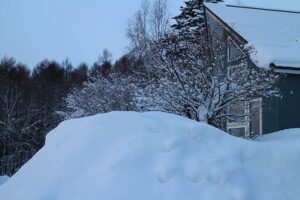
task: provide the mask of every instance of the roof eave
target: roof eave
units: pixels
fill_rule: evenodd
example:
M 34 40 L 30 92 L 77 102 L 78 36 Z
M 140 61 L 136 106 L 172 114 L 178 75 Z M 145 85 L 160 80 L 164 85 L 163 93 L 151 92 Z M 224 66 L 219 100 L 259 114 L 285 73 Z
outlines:
M 270 68 L 274 70 L 274 72 L 280 73 L 291 74 L 295 74 L 300 75 L 300 66 L 298 67 L 282 66 L 278 66 L 273 63 L 271 63 L 270 66 Z
M 233 36 L 235 36 L 235 38 L 239 40 L 239 42 L 243 44 L 247 44 L 249 42 L 246 39 L 237 32 L 229 25 L 223 20 L 215 13 L 205 5 L 205 4 L 204 2 L 203 6 L 205 10 L 205 11 L 209 11 L 207 12 L 216 18 L 214 19 L 217 19 L 221 24 L 228 32 L 230 34 Z

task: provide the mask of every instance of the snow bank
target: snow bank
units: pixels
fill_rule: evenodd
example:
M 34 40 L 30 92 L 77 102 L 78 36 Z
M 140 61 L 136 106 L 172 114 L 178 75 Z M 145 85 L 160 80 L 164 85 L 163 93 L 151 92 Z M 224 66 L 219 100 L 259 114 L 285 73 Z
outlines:
M 248 141 L 233 137 L 208 125 L 196 122 L 170 114 L 155 112 L 141 114 L 132 112 L 115 112 L 79 119 L 69 120 L 61 124 L 48 135 L 45 146 L 24 166 L 0 188 L 0 200 L 21 200 L 25 199 L 36 200 L 97 200 L 121 200 L 192 200 L 196 199 L 223 200 L 268 200 L 299 199 L 300 193 L 299 187 L 300 183 L 300 137 L 294 137 L 299 130 L 294 130 L 286 136 L 294 139 L 281 140 L 274 138 L 268 139 L 260 138 L 260 141 Z M 286 132 L 276 133 L 280 135 Z
M 0 186 L 6 182 L 9 178 L 8 176 L 0 176 Z
M 299 145 L 300 137 L 300 130 L 298 129 L 290 129 L 286 130 L 280 131 L 270 134 L 264 135 L 258 138 L 258 141 L 268 142 L 272 142 L 272 143 L 276 142 L 281 143 L 281 145 L 291 146 L 289 147 L 291 147 L 295 145 Z

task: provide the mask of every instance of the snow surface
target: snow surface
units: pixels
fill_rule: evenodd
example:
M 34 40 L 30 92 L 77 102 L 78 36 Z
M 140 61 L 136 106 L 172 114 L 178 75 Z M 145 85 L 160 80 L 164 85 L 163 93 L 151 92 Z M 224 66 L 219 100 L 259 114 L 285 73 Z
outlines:
M 6 182 L 9 178 L 8 176 L 0 176 L 0 186 Z
M 300 1 L 294 0 L 225 0 L 226 5 L 227 4 L 243 6 L 250 6 L 263 8 L 280 9 L 289 10 L 300 11 Z
M 299 199 L 300 193 L 299 187 L 300 183 L 300 130 L 294 129 L 259 138 L 259 141 L 249 141 L 234 137 L 208 125 L 170 114 L 157 112 L 144 113 L 126 112 L 114 112 L 106 114 L 101 114 L 90 117 L 65 121 L 48 134 L 45 146 L 11 178 L 6 183 L 0 187 L 0 200 L 69 200 L 100 200 L 188 200 L 200 199 L 215 200 L 280 200 L 287 199 L 294 200 Z
M 217 4 L 211 3 L 204 4 L 227 24 L 249 42 L 248 45 L 255 49 L 251 54 L 252 59 L 261 67 L 269 67 L 271 63 L 272 63 L 278 66 L 300 68 L 300 14 L 283 12 L 259 10 L 255 9 L 241 8 L 227 6 L 226 4 L 221 3 Z M 254 5 L 252 4 L 240 4 L 243 5 Z

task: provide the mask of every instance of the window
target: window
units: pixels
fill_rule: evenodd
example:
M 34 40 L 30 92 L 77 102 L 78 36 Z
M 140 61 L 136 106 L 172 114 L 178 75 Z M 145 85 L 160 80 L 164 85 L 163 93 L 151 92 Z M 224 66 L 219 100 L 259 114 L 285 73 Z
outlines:
M 249 138 L 251 138 L 262 134 L 262 100 L 261 98 L 257 98 L 247 102 L 239 102 L 238 104 L 231 106 L 228 110 L 229 113 L 233 114 L 233 118 L 227 121 L 227 131 L 231 134 L 235 136 Z
M 241 123 L 246 121 L 246 117 L 248 112 L 248 107 L 247 102 L 241 101 L 242 102 L 238 102 L 235 104 L 230 106 L 229 111 L 230 114 L 232 114 L 232 116 L 230 120 L 229 119 L 229 123 Z
M 227 58 L 228 62 L 230 62 L 238 59 L 242 57 L 243 57 L 243 52 L 241 48 L 236 44 L 232 38 L 228 36 L 228 40 L 227 53 Z
M 249 119 L 250 117 L 250 137 L 254 137 L 262 134 L 262 99 L 260 98 L 258 99 L 257 99 L 250 101 L 249 106 L 250 114 Z
M 249 132 L 250 134 L 249 119 L 249 115 L 248 102 L 243 101 L 236 103 L 237 104 L 231 106 L 228 110 L 229 113 L 233 115 L 232 116 L 231 119 L 227 121 L 227 132 L 231 134 L 238 137 L 242 137 L 246 138 L 250 137 Z
M 237 137 L 245 137 L 246 131 L 246 127 L 237 127 L 235 128 L 229 128 L 228 131 L 231 135 L 233 135 Z

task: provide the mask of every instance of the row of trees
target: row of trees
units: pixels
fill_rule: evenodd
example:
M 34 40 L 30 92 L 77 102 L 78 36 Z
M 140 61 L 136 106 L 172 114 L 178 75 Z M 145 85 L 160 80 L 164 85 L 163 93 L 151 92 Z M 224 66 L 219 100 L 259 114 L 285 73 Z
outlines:
M 45 60 L 41 62 L 31 71 L 22 63 L 17 63 L 15 59 L 4 57 L 0 63 L 0 167 L 8 162 L 12 162 L 20 157 L 25 161 L 29 158 L 44 145 L 45 137 L 47 133 L 58 125 L 64 119 L 56 111 L 61 110 L 65 110 L 66 104 L 64 99 L 71 90 L 75 87 L 79 88 L 88 78 L 89 74 L 105 74 L 102 67 L 105 63 L 96 62 L 90 70 L 86 64 L 80 64 L 77 68 L 73 68 L 71 62 L 67 59 L 60 64 L 54 61 Z M 106 66 L 111 64 L 107 61 Z
M 39 63 L 30 71 L 27 66 L 21 63 L 17 63 L 15 59 L 4 57 L 0 63 L 0 176 L 3 166 L 13 163 L 13 168 L 5 172 L 11 174 L 19 167 L 19 165 L 26 161 L 44 145 L 46 134 L 58 125 L 62 120 L 78 117 L 86 116 L 102 112 L 108 112 L 114 110 L 136 110 L 136 106 L 133 100 L 134 88 L 132 82 L 134 76 L 137 81 L 144 79 L 136 76 L 140 63 L 132 59 L 127 55 L 123 56 L 112 65 L 112 54 L 105 48 L 99 59 L 92 66 L 82 63 L 77 67 L 73 67 L 69 59 L 66 59 L 61 63 L 54 61 L 45 60 Z

